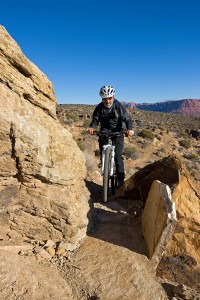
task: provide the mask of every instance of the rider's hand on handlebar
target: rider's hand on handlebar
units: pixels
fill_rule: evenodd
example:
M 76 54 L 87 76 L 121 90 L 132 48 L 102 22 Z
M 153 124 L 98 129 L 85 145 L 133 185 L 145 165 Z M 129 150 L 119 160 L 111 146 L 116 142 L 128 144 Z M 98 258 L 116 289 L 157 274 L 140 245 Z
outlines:
M 89 128 L 89 134 L 92 135 L 94 134 L 94 129 L 93 128 Z
M 126 134 L 129 139 L 131 136 L 131 130 L 127 130 Z

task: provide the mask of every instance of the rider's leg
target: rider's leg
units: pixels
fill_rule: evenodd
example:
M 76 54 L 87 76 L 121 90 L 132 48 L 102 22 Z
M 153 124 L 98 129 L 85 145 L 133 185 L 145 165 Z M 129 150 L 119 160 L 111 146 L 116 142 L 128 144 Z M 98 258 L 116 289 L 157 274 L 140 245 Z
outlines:
M 100 156 L 100 160 L 98 166 L 100 169 L 101 167 L 102 153 L 103 147 L 103 143 L 101 139 L 99 137 L 99 144 Z
M 100 154 L 100 161 L 99 165 L 101 168 L 102 153 L 103 149 L 103 145 L 107 144 L 107 140 L 108 141 L 107 137 L 106 137 L 102 135 L 103 136 L 99 136 L 99 141 L 98 139 L 99 144 Z M 107 132 L 108 130 L 109 129 L 103 128 L 101 128 L 101 131 Z
M 122 185 L 124 182 L 125 175 L 124 170 L 124 162 L 122 156 L 124 144 L 124 137 L 122 136 L 118 137 L 116 137 L 114 141 L 113 139 L 113 143 L 115 144 L 115 158 L 116 170 L 117 176 L 119 183 L 119 185 Z

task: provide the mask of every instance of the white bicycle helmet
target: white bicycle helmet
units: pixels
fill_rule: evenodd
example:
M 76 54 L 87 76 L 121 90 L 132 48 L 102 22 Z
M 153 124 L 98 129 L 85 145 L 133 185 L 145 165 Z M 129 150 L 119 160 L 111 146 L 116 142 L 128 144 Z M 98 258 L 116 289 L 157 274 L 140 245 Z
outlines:
M 115 95 L 115 89 L 110 85 L 105 85 L 101 87 L 99 94 L 101 97 L 102 98 L 107 98 L 111 97 Z

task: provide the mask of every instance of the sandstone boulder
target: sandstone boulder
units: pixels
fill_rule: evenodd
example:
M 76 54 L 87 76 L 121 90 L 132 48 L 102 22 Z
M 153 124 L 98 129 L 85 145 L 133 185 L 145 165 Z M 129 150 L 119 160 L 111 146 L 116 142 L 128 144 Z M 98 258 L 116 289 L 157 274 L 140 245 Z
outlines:
M 56 101 L 52 85 L 45 75 L 32 63 L 26 58 L 17 44 L 6 31 L 4 27 L 0 26 L 0 209 L 1 240 L 13 242 L 28 239 L 62 241 L 77 245 L 85 237 L 88 224 L 89 201 L 89 193 L 85 186 L 86 169 L 84 156 L 73 139 L 71 133 L 62 127 L 56 116 Z
M 168 185 L 171 190 L 171 196 L 176 205 L 177 223 L 174 233 L 167 246 L 165 252 L 165 256 L 175 256 L 183 254 L 189 255 L 196 261 L 199 266 L 200 262 L 200 240 L 199 236 L 200 228 L 200 187 L 198 182 L 192 181 L 180 157 L 176 156 L 168 156 L 145 167 L 137 172 L 125 182 L 124 187 L 117 193 L 116 197 L 127 197 L 135 201 L 143 201 L 144 207 L 151 187 L 154 180 L 158 180 L 164 184 Z
M 152 184 L 151 188 L 148 195 L 142 215 L 142 226 L 143 232 L 149 251 L 149 256 L 155 268 L 156 268 L 165 250 L 168 243 L 171 238 L 175 228 L 176 224 L 176 209 L 175 204 L 172 199 L 170 189 L 168 185 L 164 184 L 157 180 L 154 180 Z

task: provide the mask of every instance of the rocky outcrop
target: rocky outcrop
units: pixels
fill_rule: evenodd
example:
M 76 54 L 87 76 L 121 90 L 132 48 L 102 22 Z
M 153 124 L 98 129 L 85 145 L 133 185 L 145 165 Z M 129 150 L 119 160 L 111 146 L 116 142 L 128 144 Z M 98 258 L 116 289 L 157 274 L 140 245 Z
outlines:
M 171 195 L 174 202 L 175 202 L 177 215 L 177 224 L 174 233 L 165 250 L 165 256 L 176 256 L 186 254 L 192 257 L 199 266 L 200 262 L 200 241 L 199 237 L 200 225 L 200 204 L 199 183 L 194 183 L 190 178 L 180 158 L 176 156 L 169 156 L 161 160 L 147 166 L 137 172 L 125 182 L 124 187 L 117 193 L 116 197 L 126 197 L 135 201 L 143 201 L 144 206 L 151 187 L 154 180 L 158 180 L 163 183 L 169 186 L 171 190 Z
M 177 219 L 178 221 L 175 232 L 167 247 L 165 255 L 170 256 L 172 255 L 175 256 L 182 254 L 186 254 L 192 257 L 196 261 L 197 265 L 200 265 L 200 241 L 199 237 L 200 225 L 200 193 L 199 184 L 195 185 L 183 172 L 182 174 L 178 185 L 173 188 L 172 197 L 176 203 L 177 211 Z
M 2 26 L 0 26 L 0 143 L 0 210 L 1 241 L 8 242 L 29 239 L 63 241 L 76 245 L 84 238 L 87 231 L 89 206 L 88 204 L 89 194 L 84 181 L 86 175 L 85 158 L 72 137 L 71 133 L 62 127 L 56 116 L 56 101 L 52 85 L 45 75 L 32 63 L 26 58 L 19 47 Z

